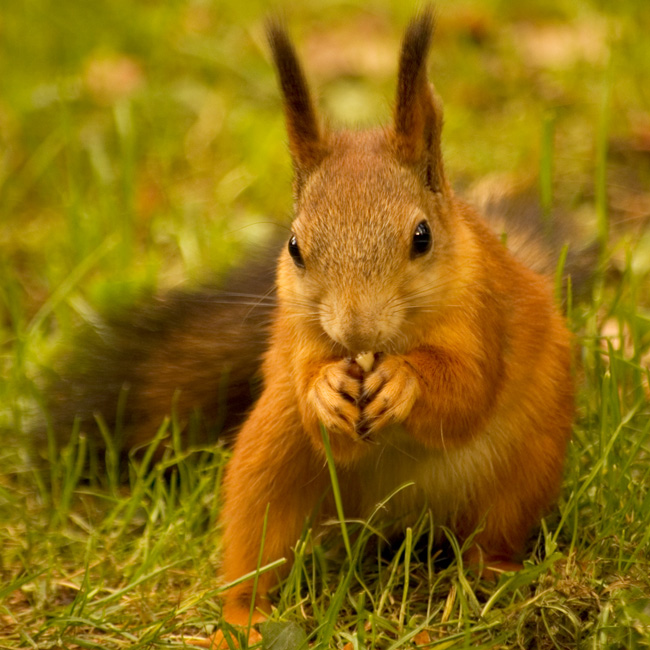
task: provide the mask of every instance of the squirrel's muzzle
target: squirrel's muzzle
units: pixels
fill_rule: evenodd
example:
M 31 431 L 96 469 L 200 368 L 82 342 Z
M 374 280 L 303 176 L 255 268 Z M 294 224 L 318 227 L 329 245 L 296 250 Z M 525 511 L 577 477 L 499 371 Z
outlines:
M 388 301 L 382 300 L 355 299 L 354 301 L 339 302 L 329 305 L 325 302 L 321 310 L 320 321 L 324 330 L 331 339 L 344 347 L 354 355 L 370 350 L 375 351 L 386 351 L 394 346 L 401 320 L 388 306 Z

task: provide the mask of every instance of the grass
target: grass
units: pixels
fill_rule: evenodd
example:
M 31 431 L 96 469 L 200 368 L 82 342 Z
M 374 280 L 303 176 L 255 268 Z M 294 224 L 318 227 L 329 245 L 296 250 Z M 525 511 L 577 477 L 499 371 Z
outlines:
M 101 311 L 130 301 L 143 288 L 169 288 L 220 273 L 289 222 L 290 170 L 275 79 L 262 42 L 263 3 L 206 2 L 133 3 L 117 0 L 86 4 L 69 0 L 7 0 L 0 18 L 0 541 L 0 648 L 96 648 L 181 647 L 183 635 L 202 635 L 219 621 L 219 487 L 229 452 L 220 446 L 183 452 L 175 421 L 162 422 L 156 443 L 165 453 L 131 459 L 124 484 L 109 450 L 107 472 L 83 478 L 84 440 L 77 437 L 44 467 L 35 467 L 28 452 L 29 429 L 57 351 L 68 346 L 78 323 L 99 324 Z M 446 105 L 445 155 L 450 176 L 463 188 L 490 174 L 493 183 L 523 183 L 539 189 L 543 208 L 565 214 L 602 247 L 601 268 L 586 300 L 571 299 L 566 306 L 580 356 L 578 413 L 560 501 L 531 542 L 525 569 L 494 584 L 477 580 L 463 568 L 458 542 L 450 535 L 447 561 L 438 558 L 426 513 L 395 550 L 382 550 L 380 523 L 347 522 L 348 549 L 338 521 L 321 541 L 304 530 L 290 576 L 274 595 L 278 625 L 265 628 L 267 647 L 398 648 L 641 648 L 650 646 L 650 228 L 650 100 L 647 84 L 650 49 L 643 26 L 650 16 L 645 2 L 467 0 L 462 3 L 441 2 L 431 74 Z M 337 122 L 378 123 L 389 117 L 399 34 L 412 8 L 399 3 L 315 2 L 286 11 L 322 103 Z

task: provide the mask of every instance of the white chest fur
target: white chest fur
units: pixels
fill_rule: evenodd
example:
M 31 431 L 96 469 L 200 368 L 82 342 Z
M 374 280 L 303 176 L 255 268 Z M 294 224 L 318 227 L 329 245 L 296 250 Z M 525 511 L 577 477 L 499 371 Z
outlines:
M 463 446 L 436 449 L 428 448 L 414 440 L 402 427 L 395 427 L 385 431 L 375 451 L 366 458 L 359 468 L 361 491 L 361 505 L 364 516 L 371 515 L 378 504 L 395 492 L 378 514 L 382 521 L 400 528 L 412 524 L 420 515 L 424 508 L 431 510 L 436 525 L 450 525 L 469 508 L 474 512 L 477 504 L 489 484 L 494 481 L 501 453 L 498 442 L 501 437 L 485 432 Z

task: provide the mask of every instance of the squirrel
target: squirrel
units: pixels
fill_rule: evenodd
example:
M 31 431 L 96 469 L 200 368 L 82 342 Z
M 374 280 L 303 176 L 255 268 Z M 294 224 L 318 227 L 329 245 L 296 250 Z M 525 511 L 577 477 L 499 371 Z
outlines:
M 315 524 L 337 514 L 331 496 L 323 429 L 327 432 L 347 518 L 365 517 L 398 487 L 409 484 L 386 503 L 386 518 L 406 526 L 425 509 L 462 540 L 473 539 L 465 560 L 489 572 L 516 568 L 529 533 L 558 495 L 574 412 L 571 334 L 555 301 L 551 279 L 523 263 L 474 208 L 457 197 L 446 177 L 441 150 L 443 107 L 427 76 L 427 61 L 434 30 L 433 10 L 427 8 L 409 22 L 402 41 L 392 124 L 364 131 L 332 130 L 323 126 L 292 42 L 280 22 L 268 22 L 268 37 L 280 84 L 294 174 L 294 217 L 291 233 L 278 256 L 275 288 L 268 286 L 268 301 L 223 305 L 245 290 L 176 296 L 142 312 L 139 324 L 143 337 L 154 331 L 142 359 L 134 357 L 133 372 L 121 382 L 131 384 L 130 445 L 151 437 L 176 385 L 182 387 L 178 407 L 185 418 L 194 408 L 215 412 L 218 390 L 230 376 L 235 406 L 227 426 L 239 427 L 224 482 L 222 579 L 235 585 L 224 594 L 224 620 L 245 626 L 254 600 L 257 622 L 270 611 L 269 591 L 281 576 L 270 571 L 243 583 L 238 579 L 279 558 L 289 558 L 306 520 L 318 509 Z M 84 398 L 86 414 L 99 407 L 91 398 Z M 190 360 L 188 348 L 201 340 L 200 351 Z M 249 383 L 255 374 L 262 379 L 253 395 Z M 160 329 L 167 315 L 182 313 Z
M 327 130 L 322 126 L 294 48 L 282 25 L 270 23 L 268 37 L 279 78 L 294 169 L 295 220 L 277 267 L 277 305 L 262 366 L 263 391 L 237 436 L 226 475 L 223 515 L 223 577 L 228 583 L 256 570 L 265 526 L 261 564 L 290 556 L 292 546 L 330 483 L 321 426 L 327 431 L 347 517 L 363 517 L 400 485 L 413 483 L 387 503 L 388 517 L 407 521 L 428 507 L 437 523 L 450 527 L 461 540 L 475 533 L 466 561 L 494 570 L 515 567 L 529 532 L 558 494 L 574 412 L 571 336 L 555 303 L 550 281 L 520 263 L 470 206 L 456 197 L 445 175 L 441 151 L 442 105 L 427 79 L 426 64 L 433 33 L 433 13 L 427 9 L 408 24 L 401 48 L 393 122 L 386 128 L 357 132 Z M 240 583 L 225 593 L 224 618 L 234 624 L 247 624 L 252 598 L 260 618 L 270 609 L 267 594 L 277 576 L 267 572 L 254 581 Z M 320 518 L 336 515 L 327 498 L 320 507 Z

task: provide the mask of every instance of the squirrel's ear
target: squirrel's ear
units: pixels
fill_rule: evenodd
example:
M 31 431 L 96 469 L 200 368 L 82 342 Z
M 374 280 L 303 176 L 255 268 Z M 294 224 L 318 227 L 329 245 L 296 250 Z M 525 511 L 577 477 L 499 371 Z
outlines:
M 278 74 L 283 100 L 290 150 L 294 164 L 296 193 L 298 193 L 307 176 L 315 169 L 325 156 L 326 150 L 310 91 L 294 48 L 284 26 L 278 19 L 270 19 L 267 23 L 267 35 L 273 57 Z
M 432 9 L 428 8 L 410 22 L 406 30 L 402 45 L 399 67 L 396 102 L 394 116 L 394 135 L 398 159 L 406 164 L 415 167 L 433 192 L 442 191 L 446 185 L 443 168 L 440 144 L 443 119 L 442 105 L 427 78 L 426 63 L 434 29 L 434 15 Z

